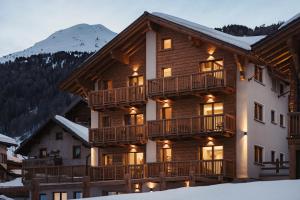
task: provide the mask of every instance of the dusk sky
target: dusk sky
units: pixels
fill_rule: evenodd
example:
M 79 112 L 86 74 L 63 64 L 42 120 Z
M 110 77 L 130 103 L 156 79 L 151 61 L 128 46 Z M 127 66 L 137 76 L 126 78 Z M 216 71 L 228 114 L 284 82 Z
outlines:
M 117 0 L 28 0 L 24 1 L 14 0 L 0 0 L 0 56 L 15 52 L 29 47 L 40 40 L 44 39 L 57 30 L 64 29 L 80 23 L 97 24 L 102 24 L 113 31 L 118 32 L 122 30 L 145 11 L 154 12 L 162 12 L 184 18 L 209 27 L 219 27 L 230 24 L 242 24 L 253 28 L 257 25 L 266 24 L 268 25 L 280 21 L 285 21 L 300 12 L 300 0 L 197 0 Z

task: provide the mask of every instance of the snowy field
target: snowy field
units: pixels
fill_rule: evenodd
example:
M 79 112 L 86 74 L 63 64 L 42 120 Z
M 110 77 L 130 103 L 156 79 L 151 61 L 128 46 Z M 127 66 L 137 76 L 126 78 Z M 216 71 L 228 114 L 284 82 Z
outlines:
M 98 197 L 90 198 L 85 198 L 85 200 L 97 200 L 95 199 L 104 200 L 202 200 L 243 200 L 300 200 L 300 180 L 284 180 L 282 181 L 271 181 L 257 182 L 245 183 L 233 184 L 229 183 L 210 186 L 202 186 L 198 187 L 182 188 L 164 191 L 134 194 L 126 194 L 115 196 Z

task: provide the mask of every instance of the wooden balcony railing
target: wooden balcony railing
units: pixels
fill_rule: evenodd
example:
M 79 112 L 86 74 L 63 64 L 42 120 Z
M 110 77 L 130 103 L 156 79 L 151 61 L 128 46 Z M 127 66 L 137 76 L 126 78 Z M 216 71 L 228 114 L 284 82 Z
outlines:
M 148 121 L 148 137 L 150 138 L 180 136 L 189 136 L 203 134 L 207 135 L 208 133 L 212 133 L 221 134 L 226 136 L 234 133 L 235 129 L 235 120 L 234 116 L 226 114 L 219 114 L 217 115 L 199 116 L 183 118 L 179 118 L 159 120 Z
M 111 90 L 105 90 L 93 91 L 89 93 L 89 97 L 88 100 L 89 106 L 96 109 L 100 109 L 106 107 L 114 107 L 119 105 L 136 104 L 140 104 L 145 102 L 145 87 L 143 86 L 133 86 L 129 87 L 115 88 Z
M 148 81 L 148 96 L 152 97 L 155 96 L 165 96 L 180 95 L 186 93 L 204 91 L 211 89 L 215 89 L 220 88 L 224 89 L 227 85 L 226 76 L 225 70 L 218 70 L 214 71 L 204 72 L 188 75 L 183 75 L 177 76 L 165 77 L 154 79 Z
M 299 138 L 300 136 L 300 112 L 293 112 L 289 113 L 289 122 L 288 126 L 289 130 L 289 134 L 288 132 L 290 138 L 297 137 Z
M 53 183 L 66 182 L 81 182 L 85 176 L 89 176 L 91 181 L 123 180 L 125 179 L 125 175 L 128 174 L 131 179 L 159 178 L 163 172 L 165 177 L 188 177 L 192 172 L 195 176 L 212 177 L 222 176 L 230 178 L 234 178 L 234 161 L 228 160 L 194 160 L 192 161 L 182 161 L 160 162 L 137 165 L 112 165 L 95 167 L 77 166 L 62 166 L 40 167 L 23 168 L 23 177 L 24 181 L 29 181 L 34 178 L 39 180 L 41 182 L 49 182 Z
M 120 144 L 129 144 L 142 143 L 146 142 L 146 134 L 145 125 L 131 125 L 129 126 L 111 127 L 99 128 L 89 129 L 89 141 L 95 145 L 99 145 Z
M 26 159 L 22 161 L 22 166 L 25 167 L 31 167 L 46 166 L 50 166 L 61 165 L 62 163 L 62 158 L 60 157 L 47 157 L 45 158 L 32 158 Z

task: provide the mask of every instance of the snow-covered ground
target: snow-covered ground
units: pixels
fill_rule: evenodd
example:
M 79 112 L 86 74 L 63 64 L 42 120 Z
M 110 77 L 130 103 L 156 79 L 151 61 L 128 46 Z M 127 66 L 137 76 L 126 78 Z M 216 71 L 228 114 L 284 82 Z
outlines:
M 21 177 L 14 179 L 10 181 L 5 182 L 1 182 L 0 184 L 0 188 L 7 187 L 14 187 L 23 186 L 22 179 Z
M 116 34 L 104 26 L 100 24 L 96 25 L 83 24 L 79 24 L 63 30 L 58 31 L 54 33 L 44 40 L 38 42 L 31 47 L 21 51 L 10 54 L 6 56 L 0 57 L 0 63 L 2 63 L 10 60 L 13 61 L 18 57 L 28 57 L 32 55 L 35 55 L 43 53 L 54 53 L 60 51 L 72 52 L 76 51 L 83 52 L 93 52 L 98 50 L 112 39 Z
M 97 197 L 91 198 L 87 198 L 84 200 L 97 200 L 95 199 L 104 200 L 201 200 L 199 199 L 208 200 L 270 200 L 300 200 L 300 180 L 284 180 L 282 181 L 266 181 L 262 182 L 240 183 L 231 183 L 208 186 L 204 186 L 184 188 L 175 189 L 157 192 L 153 192 L 134 194 L 126 194 L 115 196 Z

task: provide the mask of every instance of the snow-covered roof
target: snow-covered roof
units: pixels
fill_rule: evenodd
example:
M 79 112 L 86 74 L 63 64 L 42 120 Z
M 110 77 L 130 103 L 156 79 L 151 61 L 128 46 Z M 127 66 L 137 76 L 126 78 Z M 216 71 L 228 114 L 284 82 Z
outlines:
M 10 146 L 17 146 L 17 141 L 16 143 L 15 139 L 12 138 L 2 134 L 0 134 L 0 143 L 8 144 Z
M 24 186 L 22 182 L 22 178 L 20 177 L 15 179 L 14 179 L 10 181 L 5 182 L 1 182 L 0 184 L 0 188 L 15 187 Z
M 281 25 L 278 29 L 280 29 L 284 27 L 294 21 L 300 18 L 300 13 L 297 14 L 291 18 Z
M 201 33 L 207 35 L 211 37 L 225 42 L 236 46 L 246 50 L 251 50 L 251 45 L 257 42 L 265 37 L 266 36 L 245 36 L 241 37 L 237 36 L 233 36 L 211 28 L 201 25 L 197 23 L 193 22 L 180 18 L 166 14 L 163 13 L 153 12 L 152 15 L 159 17 L 177 24 L 188 28 Z
M 85 127 L 75 123 L 59 115 L 56 115 L 55 118 L 57 120 L 61 123 L 63 124 L 71 130 L 76 134 L 77 134 L 77 136 L 81 138 L 87 142 L 88 142 L 88 128 Z
M 23 159 L 23 158 L 20 154 L 16 154 L 14 153 L 15 149 L 15 147 L 9 147 L 7 150 L 7 160 L 10 160 L 17 163 L 21 163 Z

